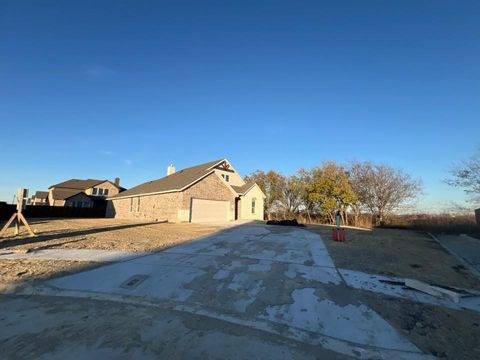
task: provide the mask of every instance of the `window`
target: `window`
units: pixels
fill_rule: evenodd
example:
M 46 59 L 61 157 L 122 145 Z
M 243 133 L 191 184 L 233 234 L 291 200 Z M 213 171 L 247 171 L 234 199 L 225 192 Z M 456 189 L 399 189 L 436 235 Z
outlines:
M 140 197 L 137 197 L 137 212 L 141 211 L 140 210 Z
M 133 198 L 131 198 L 130 207 L 130 212 L 133 212 Z
M 98 190 L 98 195 L 103 196 L 104 192 L 105 191 L 101 188 L 99 189 Z
M 97 188 L 93 188 L 92 193 L 92 195 L 97 195 Z
M 89 202 L 84 202 L 83 205 L 83 207 L 88 208 L 90 208 L 90 206 Z
M 225 175 L 225 179 L 228 183 L 229 181 L 229 175 L 227 175 L 229 174 Z
M 109 192 L 109 189 L 104 189 L 104 195 L 107 196 Z
M 256 214 L 255 213 L 256 200 L 254 197 L 252 200 L 252 205 L 251 203 L 252 209 L 251 207 L 252 214 Z

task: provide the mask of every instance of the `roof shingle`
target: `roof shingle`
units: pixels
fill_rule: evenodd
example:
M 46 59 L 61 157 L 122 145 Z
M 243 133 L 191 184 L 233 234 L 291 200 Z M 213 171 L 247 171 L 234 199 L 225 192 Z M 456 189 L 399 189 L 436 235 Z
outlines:
M 135 196 L 147 194 L 181 190 L 188 185 L 205 176 L 213 170 L 212 167 L 225 159 L 218 159 L 220 160 L 211 161 L 206 163 L 183 169 L 165 177 L 155 180 L 146 182 L 113 196 L 112 199 L 123 197 Z
M 88 197 L 83 191 L 76 189 L 56 188 L 52 190 L 52 195 L 53 199 L 58 200 L 65 200 L 69 198 L 78 194 L 83 194 Z
M 244 185 L 240 186 L 236 186 L 232 185 L 231 186 L 239 195 L 243 195 L 251 189 L 255 184 L 255 182 L 249 182 Z
M 88 179 L 84 180 L 80 179 L 71 179 L 64 182 L 59 183 L 51 186 L 48 188 L 65 188 L 72 189 L 85 190 L 104 182 L 109 180 Z

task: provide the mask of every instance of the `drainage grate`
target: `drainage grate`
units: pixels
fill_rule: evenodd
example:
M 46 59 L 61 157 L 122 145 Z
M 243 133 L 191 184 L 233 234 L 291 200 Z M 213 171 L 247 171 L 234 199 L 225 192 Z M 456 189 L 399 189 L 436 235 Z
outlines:
M 121 288 L 128 289 L 134 289 L 141 283 L 146 279 L 148 278 L 148 275 L 141 274 L 137 274 L 129 278 L 120 285 Z

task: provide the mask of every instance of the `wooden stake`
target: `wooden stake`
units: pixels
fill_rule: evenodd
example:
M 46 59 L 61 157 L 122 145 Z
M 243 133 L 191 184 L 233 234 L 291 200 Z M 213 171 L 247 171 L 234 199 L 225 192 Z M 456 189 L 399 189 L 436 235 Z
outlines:
M 17 212 L 15 212 L 7 222 L 0 232 L 0 237 L 2 237 L 4 233 L 15 219 L 17 218 Z
M 26 219 L 23 215 L 22 212 L 18 212 L 18 217 L 22 222 L 27 229 L 27 230 L 32 237 L 36 236 L 31 228 L 28 223 Z
M 0 238 L 3 237 L 3 236 L 6 231 L 15 220 L 14 224 L 15 228 L 14 233 L 16 237 L 19 233 L 19 230 L 20 222 L 22 222 L 31 236 L 34 237 L 36 236 L 33 231 L 30 227 L 27 221 L 23 215 L 21 211 L 16 211 L 11 217 L 4 226 L 0 232 Z

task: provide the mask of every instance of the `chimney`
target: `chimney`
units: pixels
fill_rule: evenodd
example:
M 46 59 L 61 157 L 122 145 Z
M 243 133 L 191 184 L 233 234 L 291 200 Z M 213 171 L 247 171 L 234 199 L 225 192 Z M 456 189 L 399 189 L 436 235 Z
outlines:
M 173 164 L 170 164 L 167 168 L 167 176 L 172 174 L 175 173 L 175 166 L 174 168 Z
M 120 184 L 120 178 L 118 177 L 116 177 L 114 181 L 114 183 L 118 188 Z

